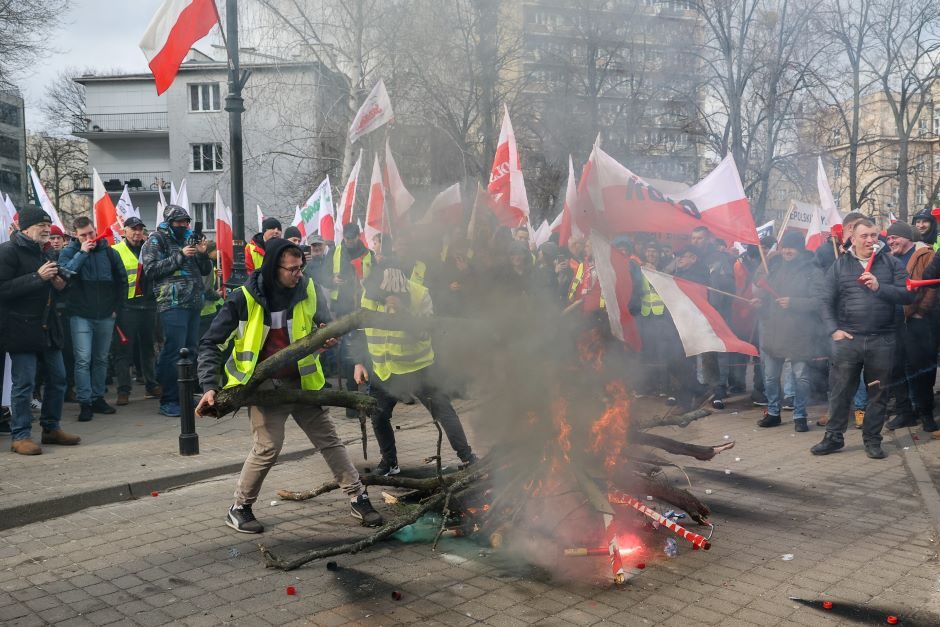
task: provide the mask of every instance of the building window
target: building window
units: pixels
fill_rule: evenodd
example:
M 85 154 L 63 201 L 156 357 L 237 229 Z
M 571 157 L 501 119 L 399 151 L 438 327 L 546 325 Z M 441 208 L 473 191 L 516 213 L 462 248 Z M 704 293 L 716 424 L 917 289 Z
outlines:
M 190 96 L 190 111 L 196 112 L 213 111 L 221 111 L 221 106 L 220 87 L 219 83 L 208 83 L 204 84 L 189 84 Z
M 192 171 L 197 172 L 205 172 L 220 171 L 223 169 L 222 150 L 222 143 L 208 143 L 206 144 L 192 144 L 192 148 L 193 162 Z
M 927 195 L 925 187 L 923 184 L 918 184 L 916 190 L 917 204 L 920 206 L 925 206 L 927 203 Z
M 841 133 L 842 129 L 837 127 L 832 129 L 831 134 L 830 145 L 836 146 L 842 144 Z
M 934 113 L 933 124 L 933 134 L 940 137 L 940 111 Z
M 927 120 L 921 117 L 918 121 L 918 136 L 922 137 L 927 135 L 928 131 L 927 124 Z
M 19 160 L 21 156 L 20 151 L 20 142 L 15 138 L 4 136 L 0 136 L 0 157 Z
M 0 123 L 6 124 L 11 126 L 18 127 L 22 127 L 21 114 L 21 110 L 17 107 L 8 103 L 0 102 Z
M 191 208 L 191 212 L 194 222 L 201 222 L 204 230 L 212 231 L 215 227 L 215 205 L 213 201 L 208 203 L 192 203 Z

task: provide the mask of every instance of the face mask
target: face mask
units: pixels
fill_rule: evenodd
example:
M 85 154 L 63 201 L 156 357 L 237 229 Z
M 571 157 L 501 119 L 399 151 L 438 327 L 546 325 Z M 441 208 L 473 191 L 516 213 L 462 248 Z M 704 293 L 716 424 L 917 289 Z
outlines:
M 189 228 L 185 226 L 172 226 L 171 229 L 174 235 L 177 240 L 182 240 L 188 237 Z

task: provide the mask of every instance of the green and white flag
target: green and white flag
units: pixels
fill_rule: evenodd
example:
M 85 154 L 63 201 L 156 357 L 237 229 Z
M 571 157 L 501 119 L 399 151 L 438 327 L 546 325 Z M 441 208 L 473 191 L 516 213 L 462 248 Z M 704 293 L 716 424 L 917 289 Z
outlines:
M 327 176 L 306 202 L 300 211 L 305 234 L 309 236 L 316 232 L 326 241 L 334 241 L 334 224 L 335 214 L 329 178 Z

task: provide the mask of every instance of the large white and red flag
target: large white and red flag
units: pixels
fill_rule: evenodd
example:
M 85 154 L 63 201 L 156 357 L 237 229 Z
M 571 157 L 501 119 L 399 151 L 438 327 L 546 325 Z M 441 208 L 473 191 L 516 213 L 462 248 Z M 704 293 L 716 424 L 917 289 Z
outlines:
M 592 244 L 595 267 L 606 306 L 611 332 L 629 348 L 640 350 L 642 345 L 636 321 L 629 311 L 629 307 L 633 292 L 633 280 L 630 270 L 630 260 L 621 252 L 612 246 L 607 238 L 598 231 L 592 230 L 590 240 Z
M 334 224 L 334 211 L 330 181 L 327 176 L 307 201 L 301 211 L 302 220 L 305 226 L 305 234 L 312 234 L 317 231 L 325 241 L 334 241 L 335 237 Z
M 829 231 L 823 228 L 821 215 L 821 208 L 818 206 L 814 206 L 814 210 L 806 233 L 805 244 L 806 248 L 811 251 L 816 251 L 826 240 L 829 236 Z
M 487 190 L 492 197 L 491 208 L 503 226 L 513 228 L 528 222 L 529 207 L 514 134 L 509 115 L 508 108 L 504 107 L 504 117 Z
M 709 352 L 739 353 L 758 357 L 758 351 L 754 346 L 739 339 L 731 330 L 720 314 L 708 303 L 708 291 L 704 285 L 645 268 L 641 268 L 643 273 L 653 288 L 663 301 L 673 320 L 682 342 L 686 356 L 693 356 Z
M 456 183 L 438 194 L 433 200 L 421 222 L 445 226 L 452 228 L 463 224 L 464 209 L 461 194 L 460 184 Z
M 817 185 L 822 211 L 820 215 L 823 230 L 828 233 L 834 230 L 841 239 L 842 217 L 836 206 L 833 194 L 830 187 L 821 157 L 819 156 L 817 170 Z
M 583 234 L 574 220 L 573 212 L 577 206 L 578 190 L 572 158 L 569 154 L 569 169 L 566 189 L 564 199 L 563 209 L 560 215 L 560 222 L 557 227 L 553 224 L 553 232 L 559 232 L 559 245 L 566 248 L 571 238 L 582 238 Z
M 34 190 L 41 207 L 52 219 L 52 223 L 58 226 L 65 232 L 65 228 L 57 212 L 56 208 L 49 197 L 40 180 L 35 170 L 30 166 L 28 166 L 29 171 Z
M 728 156 L 708 175 L 693 187 L 672 196 L 666 195 L 620 164 L 596 145 L 591 158 L 585 169 L 578 195 L 579 210 L 576 215 L 583 230 L 597 228 L 607 233 L 645 232 L 662 233 L 687 233 L 699 226 L 707 227 L 715 236 L 728 242 L 738 242 L 755 245 L 759 243 L 755 225 L 733 158 Z
M 13 203 L 11 198 L 10 198 L 9 194 L 5 194 L 4 204 L 7 213 L 10 219 L 11 223 L 17 222 L 18 218 L 18 212 Z
M 95 222 L 95 226 L 99 236 L 103 236 L 112 244 L 122 240 L 116 208 L 103 184 L 97 171 L 93 168 L 93 202 Z
M 230 208 L 225 205 L 218 189 L 215 194 L 216 219 L 215 225 L 216 233 L 216 241 L 218 249 L 218 266 L 222 275 L 223 284 L 228 282 L 232 272 L 234 252 L 233 237 L 232 217 Z
M 385 156 L 385 166 L 383 174 L 385 186 L 387 190 L 388 194 L 389 205 L 391 209 L 391 216 L 396 220 L 400 220 L 413 204 L 415 200 L 405 187 L 390 148 L 389 141 L 386 139 Z
M 359 156 L 349 175 L 348 179 L 341 195 L 340 202 L 337 212 L 336 219 L 339 229 L 334 224 L 335 244 L 340 245 L 342 238 L 342 227 L 352 222 L 357 183 L 362 161 L 362 150 L 360 150 Z
M 295 204 L 295 211 L 294 216 L 291 223 L 291 226 L 297 227 L 301 234 L 303 239 L 306 240 L 306 229 L 301 212 L 300 206 Z
M 380 78 L 361 106 L 356 115 L 349 130 L 349 143 L 354 143 L 363 136 L 394 120 L 394 112 L 383 80 Z
M 367 246 L 371 248 L 374 236 L 378 233 L 385 233 L 389 232 L 388 223 L 385 214 L 385 193 L 377 153 L 374 160 L 367 207 L 365 234 Z
M 162 94 L 170 87 L 178 72 L 181 64 L 191 48 L 196 42 L 206 36 L 219 19 L 214 0 L 165 0 L 152 19 L 143 36 L 139 45 L 145 56 L 155 79 L 157 93 Z

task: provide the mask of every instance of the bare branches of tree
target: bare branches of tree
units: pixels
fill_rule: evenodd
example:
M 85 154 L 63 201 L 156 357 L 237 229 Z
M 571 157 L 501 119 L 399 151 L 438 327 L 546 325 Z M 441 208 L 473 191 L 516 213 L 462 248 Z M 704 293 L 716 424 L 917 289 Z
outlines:
M 15 73 L 23 69 L 38 56 L 49 43 L 49 36 L 50 29 L 69 5 L 69 0 L 0 0 L 0 86 L 12 85 L 12 78 Z

